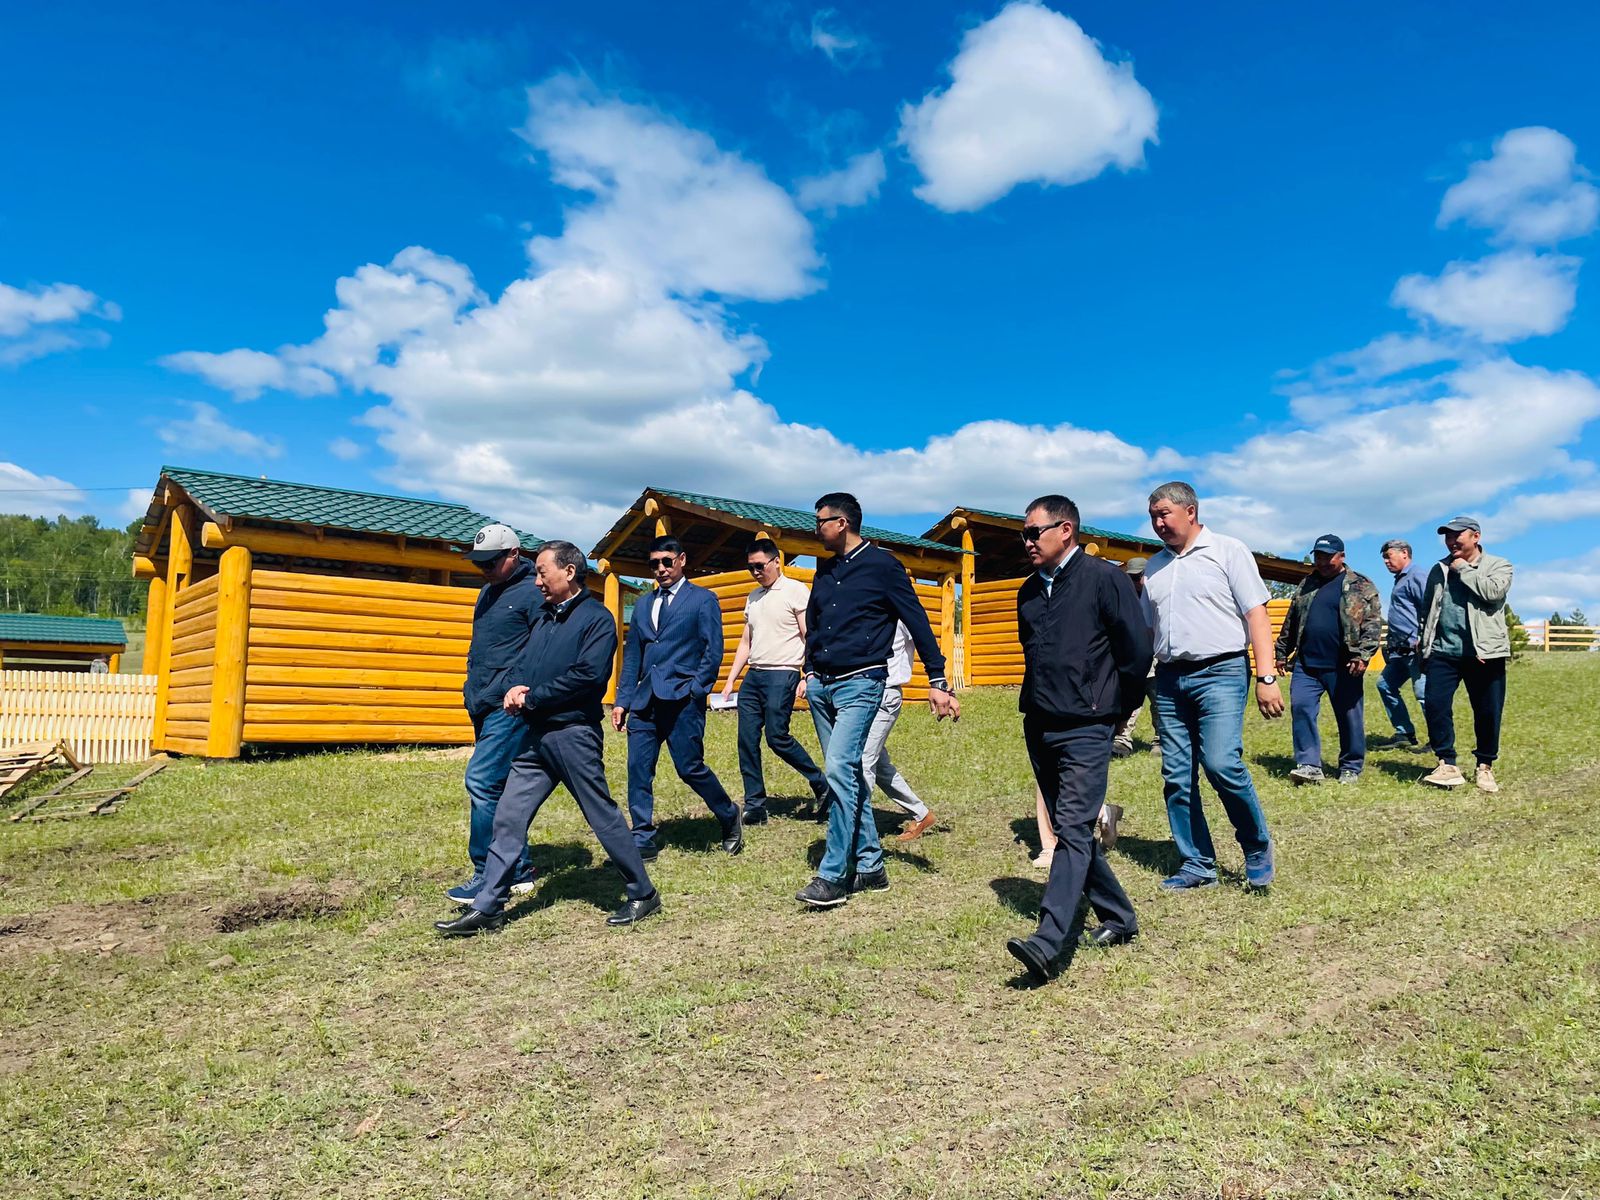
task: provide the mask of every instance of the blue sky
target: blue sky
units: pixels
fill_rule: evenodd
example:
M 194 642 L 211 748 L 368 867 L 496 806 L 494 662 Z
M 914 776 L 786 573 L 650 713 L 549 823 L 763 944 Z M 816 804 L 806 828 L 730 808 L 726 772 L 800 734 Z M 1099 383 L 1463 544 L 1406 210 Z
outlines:
M 1014 509 L 1042 490 L 1067 490 L 1095 524 L 1138 529 L 1147 487 L 1175 475 L 1196 480 L 1210 524 L 1296 555 L 1324 530 L 1344 533 L 1358 565 L 1379 575 L 1377 543 L 1406 534 L 1432 550 L 1434 524 L 1460 510 L 1483 517 L 1489 543 L 1519 564 L 1515 601 L 1527 616 L 1577 602 L 1599 610 L 1600 302 L 1588 300 L 1583 259 L 1594 249 L 1600 122 L 1591 58 L 1600 20 L 1594 5 L 1239 5 L 833 4 L 753 0 L 726 4 L 499 5 L 43 6 L 8 18 L 1 92 L 13 184 L 0 198 L 0 509 L 128 516 L 164 462 L 462 499 L 542 534 L 590 543 L 648 483 L 806 506 L 822 490 L 855 489 L 876 522 L 918 531 L 955 503 Z

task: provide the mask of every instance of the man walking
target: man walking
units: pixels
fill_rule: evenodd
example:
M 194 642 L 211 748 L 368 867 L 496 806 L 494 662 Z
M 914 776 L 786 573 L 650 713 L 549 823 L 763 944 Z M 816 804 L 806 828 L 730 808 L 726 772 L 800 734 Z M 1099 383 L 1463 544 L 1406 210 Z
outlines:
M 628 734 L 628 802 L 634 837 L 646 862 L 660 852 L 654 814 L 653 784 L 662 744 L 666 744 L 679 778 L 701 797 L 719 821 L 722 850 L 737 856 L 744 848 L 740 810 L 703 759 L 706 701 L 714 687 L 724 648 L 720 607 L 715 595 L 684 578 L 686 558 L 682 545 L 673 537 L 657 537 L 652 544 L 648 560 L 658 587 L 636 601 L 611 718 L 614 729 Z
M 1449 789 L 1467 782 L 1456 764 L 1453 702 L 1458 685 L 1465 684 L 1475 721 L 1476 786 L 1487 793 L 1499 792 L 1492 765 L 1497 760 L 1506 686 L 1506 668 L 1512 648 L 1504 610 L 1514 574 L 1511 562 L 1482 550 L 1480 525 L 1473 519 L 1462 515 L 1439 527 L 1448 554 L 1429 571 L 1423 603 L 1424 618 L 1420 646 L 1426 665 L 1424 711 L 1432 750 L 1439 763 L 1423 782 Z
M 747 552 L 747 566 L 757 584 L 744 603 L 745 624 L 722 695 L 725 702 L 730 698 L 743 671 L 744 680 L 738 691 L 738 757 L 744 789 L 743 820 L 747 826 L 767 823 L 765 783 L 760 748 L 763 733 L 772 752 L 804 777 L 816 804 L 816 816 L 825 818 L 829 793 L 822 772 L 789 730 L 795 705 L 806 693 L 803 672 L 809 587 L 784 575 L 777 544 L 767 538 L 756 538 Z
M 502 708 L 511 673 L 522 656 L 544 600 L 536 584 L 533 563 L 520 556 L 520 539 L 514 530 L 504 524 L 491 524 L 478 531 L 466 558 L 477 566 L 485 578 L 475 606 L 463 697 L 474 731 L 474 748 L 464 776 L 470 802 L 468 852 L 473 874 L 467 881 L 448 890 L 447 896 L 458 904 L 469 905 L 482 887 L 496 809 L 514 759 L 527 747 L 528 726 L 520 717 Z M 517 864 L 511 890 L 519 893 L 533 888 L 533 868 L 525 845 Z
M 870 802 L 871 785 L 863 766 L 863 749 L 884 694 L 896 620 L 904 622 L 930 677 L 929 703 L 936 719 L 959 719 L 960 706 L 945 676 L 945 660 L 906 571 L 893 555 L 861 537 L 861 508 L 854 495 L 838 492 L 822 496 L 815 504 L 817 538 L 830 557 L 819 560 L 807 613 L 807 698 L 825 757 L 824 772 L 833 796 L 824 853 L 814 880 L 795 897 L 808 906 L 825 909 L 845 903 L 852 891 L 887 890 L 888 879 Z
M 1156 700 L 1166 803 L 1173 838 L 1183 862 L 1177 872 L 1160 883 L 1166 890 L 1186 890 L 1216 885 L 1217 871 L 1213 841 L 1198 792 L 1201 769 L 1224 805 L 1244 854 L 1248 884 L 1264 889 L 1275 877 L 1274 851 L 1254 783 L 1243 761 L 1242 726 L 1250 679 L 1247 643 L 1256 661 L 1255 701 L 1264 718 L 1279 718 L 1285 709 L 1277 678 L 1271 671 L 1273 645 L 1266 603 L 1268 595 L 1250 551 L 1239 540 L 1212 532 L 1198 521 L 1198 500 L 1191 485 L 1177 480 L 1157 487 L 1147 502 L 1153 529 L 1164 545 L 1145 570 L 1145 594 L 1151 602 L 1157 667 Z
M 1006 947 L 1038 984 L 1050 980 L 1063 953 L 1075 947 L 1082 928 L 1079 903 L 1086 898 L 1100 923 L 1084 942 L 1101 948 L 1127 943 L 1138 934 L 1134 911 L 1094 835 L 1105 798 L 1113 739 L 1119 723 L 1141 703 L 1152 655 L 1150 634 L 1132 584 L 1118 567 L 1078 551 L 1079 510 L 1068 497 L 1048 494 L 1028 505 L 1022 536 L 1035 572 L 1024 581 L 1017 594 L 1017 621 L 1025 668 L 1019 703 L 1025 742 L 1035 777 L 1049 807 L 1057 843 L 1041 905 L 1040 925 L 1030 937 L 1009 939 Z
M 434 926 L 444 935 L 461 936 L 499 928 L 505 921 L 504 908 L 532 820 L 559 783 L 567 787 L 625 883 L 626 902 L 606 919 L 609 925 L 629 925 L 658 911 L 662 905 L 621 812 L 608 791 L 603 762 L 601 729 L 603 696 L 612 671 L 617 637 L 612 617 L 584 588 L 587 566 L 582 551 L 568 541 L 545 542 L 536 559 L 536 583 L 545 600 L 503 699 L 503 708 L 526 724 L 529 736 L 512 764 L 507 784 L 498 804 L 483 883 L 463 917 Z
M 1292 735 L 1296 764 L 1289 776 L 1296 784 L 1320 784 L 1324 778 L 1318 721 L 1322 696 L 1329 696 L 1340 736 L 1339 783 L 1357 783 L 1365 762 L 1364 673 L 1382 638 L 1381 602 L 1376 586 L 1365 576 L 1347 568 L 1344 543 L 1337 535 L 1327 534 L 1317 539 L 1313 551 L 1314 568 L 1292 601 L 1275 646 L 1276 670 L 1281 675 L 1294 663 L 1290 692 Z
M 1388 611 L 1383 668 L 1377 680 L 1376 689 L 1394 730 L 1394 736 L 1374 745 L 1417 747 L 1417 731 L 1400 691 L 1408 679 L 1419 707 L 1424 704 L 1426 690 L 1419 644 L 1423 598 L 1426 584 L 1427 571 L 1413 561 L 1412 548 L 1407 541 L 1394 539 L 1384 543 L 1381 553 L 1384 564 L 1394 578 Z
M 936 818 L 914 791 L 890 758 L 887 749 L 887 741 L 901 713 L 904 687 L 912 678 L 912 645 L 910 632 L 903 622 L 896 622 L 892 656 L 888 662 L 883 696 L 868 733 L 862 756 L 864 772 L 891 801 L 908 814 L 912 821 L 894 838 L 897 843 L 909 843 L 917 840 L 934 825 Z

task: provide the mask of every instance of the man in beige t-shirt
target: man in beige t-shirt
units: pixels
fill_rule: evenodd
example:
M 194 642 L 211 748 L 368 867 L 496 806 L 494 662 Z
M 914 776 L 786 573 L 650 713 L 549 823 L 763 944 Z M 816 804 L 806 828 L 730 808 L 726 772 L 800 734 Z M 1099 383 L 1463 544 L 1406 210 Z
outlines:
M 778 548 L 770 539 L 758 538 L 748 547 L 747 564 L 758 585 L 746 600 L 744 628 L 723 693 L 724 701 L 731 696 L 742 671 L 749 665 L 738 698 L 738 754 L 744 789 L 744 825 L 760 825 L 768 819 L 760 746 L 763 730 L 770 750 L 804 776 L 816 801 L 818 819 L 826 814 L 829 790 L 822 772 L 789 731 L 794 705 L 804 694 L 803 672 L 809 590 L 802 582 L 783 575 Z

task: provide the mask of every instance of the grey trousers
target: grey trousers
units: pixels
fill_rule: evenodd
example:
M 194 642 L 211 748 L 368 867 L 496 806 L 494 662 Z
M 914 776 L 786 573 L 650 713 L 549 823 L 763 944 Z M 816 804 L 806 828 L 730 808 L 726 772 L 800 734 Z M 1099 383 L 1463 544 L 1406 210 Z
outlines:
M 492 839 L 485 868 L 485 882 L 471 907 L 493 914 L 505 906 L 529 829 L 539 809 L 560 783 L 570 790 L 585 819 L 625 881 L 627 899 L 645 899 L 655 891 L 628 825 L 606 785 L 600 726 L 587 724 L 543 729 L 534 727 L 529 744 L 513 761 L 507 782 L 496 809 Z
M 886 687 L 879 709 L 871 724 L 863 751 L 863 770 L 892 802 L 918 820 L 926 816 L 929 811 L 890 759 L 886 746 L 888 738 L 899 717 L 902 705 L 902 688 Z

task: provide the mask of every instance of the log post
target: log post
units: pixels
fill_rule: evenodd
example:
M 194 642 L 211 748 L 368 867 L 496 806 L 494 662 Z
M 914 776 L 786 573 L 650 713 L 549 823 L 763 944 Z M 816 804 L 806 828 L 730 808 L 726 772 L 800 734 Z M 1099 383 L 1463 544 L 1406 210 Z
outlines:
M 961 548 L 965 553 L 961 565 L 961 638 L 963 646 L 962 676 L 961 683 L 965 688 L 971 686 L 973 680 L 972 647 L 976 563 L 972 533 L 965 518 L 958 518 L 961 523 Z
M 165 750 L 168 698 L 170 687 L 173 629 L 178 597 L 188 587 L 193 569 L 193 548 L 190 535 L 193 513 L 189 504 L 179 504 L 172 513 L 166 584 L 166 600 L 161 622 L 159 656 L 157 662 L 158 681 L 151 744 L 153 750 Z
M 620 578 L 610 570 L 609 560 L 601 559 L 596 563 L 603 575 L 603 593 L 604 603 L 614 622 L 618 637 L 611 676 L 604 698 L 605 703 L 609 705 L 615 700 L 622 663 L 624 629 L 622 617 L 621 586 Z
M 941 613 L 939 636 L 941 650 L 946 660 L 946 672 L 948 681 L 953 687 L 959 681 L 949 673 L 954 665 L 955 633 L 955 574 L 945 574 L 940 581 Z
M 165 576 L 157 576 L 149 579 L 146 630 L 141 667 L 142 674 L 158 674 L 160 669 L 161 655 L 165 642 L 168 613 L 168 586 Z
M 206 753 L 208 758 L 237 758 L 240 752 L 243 734 L 252 564 L 251 551 L 236 545 L 223 552 L 219 566 L 215 643 L 215 664 L 213 670 Z

